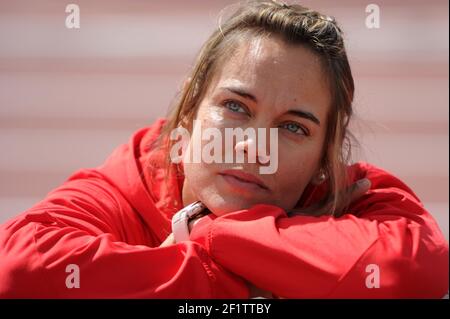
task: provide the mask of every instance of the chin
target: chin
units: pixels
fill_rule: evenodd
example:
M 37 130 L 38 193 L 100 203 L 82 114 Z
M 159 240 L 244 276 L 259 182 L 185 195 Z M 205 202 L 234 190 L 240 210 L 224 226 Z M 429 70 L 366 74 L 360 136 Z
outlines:
M 238 211 L 248 209 L 257 204 L 269 204 L 267 201 L 268 197 L 264 198 L 261 194 L 252 194 L 244 192 L 238 192 L 222 182 L 221 178 L 210 183 L 204 183 L 209 186 L 196 190 L 198 195 L 197 198 L 203 202 L 214 215 L 221 216 Z
M 228 204 L 222 205 L 217 205 L 213 204 L 211 205 L 207 205 L 209 209 L 213 214 L 217 216 L 221 216 L 237 211 L 241 210 L 246 209 L 245 207 L 241 207 L 234 205 L 226 205 Z
M 237 200 L 236 198 L 221 198 L 221 201 L 206 201 L 204 202 L 208 208 L 213 214 L 217 216 L 221 216 L 238 211 L 248 209 L 257 204 L 258 203 L 253 203 L 245 202 L 241 200 Z
M 218 216 L 222 216 L 229 213 L 242 209 L 240 205 L 235 205 L 237 204 L 228 198 L 226 198 L 219 196 L 204 196 L 206 197 L 201 196 L 199 197 L 204 197 L 200 199 L 214 215 Z

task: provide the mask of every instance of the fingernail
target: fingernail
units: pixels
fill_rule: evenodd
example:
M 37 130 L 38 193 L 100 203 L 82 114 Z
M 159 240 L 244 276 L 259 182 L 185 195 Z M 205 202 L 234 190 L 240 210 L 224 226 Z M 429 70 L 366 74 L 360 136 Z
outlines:
M 362 179 L 357 182 L 360 187 L 370 187 L 371 184 L 369 179 L 365 178 L 363 179 Z

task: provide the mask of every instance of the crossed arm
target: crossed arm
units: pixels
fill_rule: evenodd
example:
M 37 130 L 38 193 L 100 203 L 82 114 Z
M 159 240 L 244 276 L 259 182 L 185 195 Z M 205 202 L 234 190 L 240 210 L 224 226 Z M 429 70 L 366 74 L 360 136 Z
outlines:
M 412 194 L 399 183 L 377 184 L 357 201 L 345 215 L 339 218 L 327 216 L 315 217 L 301 215 L 290 217 L 281 209 L 273 206 L 262 205 L 216 218 L 210 215 L 203 218 L 193 227 L 190 240 L 159 248 L 160 243 L 139 221 L 134 210 L 118 191 L 113 190 L 104 179 L 94 177 L 73 179 L 54 191 L 44 200 L 0 228 L 0 298 L 43 298 L 248 298 L 252 290 L 247 284 L 286 298 L 405 297 L 442 297 L 448 289 L 448 245 L 430 215 Z M 67 265 L 79 266 L 81 279 L 80 288 L 71 289 L 66 286 Z M 380 267 L 380 287 L 372 290 L 366 286 L 368 264 Z

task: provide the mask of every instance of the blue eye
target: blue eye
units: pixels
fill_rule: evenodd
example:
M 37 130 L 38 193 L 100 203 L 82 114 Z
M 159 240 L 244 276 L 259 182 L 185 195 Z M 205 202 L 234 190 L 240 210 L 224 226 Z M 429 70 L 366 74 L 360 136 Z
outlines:
M 230 111 L 238 113 L 246 113 L 246 110 L 238 103 L 234 101 L 229 100 L 224 103 L 224 106 L 230 110 Z
M 300 125 L 295 123 L 287 123 L 282 125 L 282 127 L 286 129 L 290 132 L 301 135 L 309 136 L 309 133 L 307 129 Z

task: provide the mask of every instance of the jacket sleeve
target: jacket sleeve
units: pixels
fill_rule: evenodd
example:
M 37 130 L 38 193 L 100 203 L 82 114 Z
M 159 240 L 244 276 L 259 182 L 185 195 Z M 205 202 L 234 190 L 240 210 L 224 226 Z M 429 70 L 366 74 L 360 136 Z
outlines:
M 44 200 L 17 217 L 1 226 L 0 231 L 0 298 L 248 298 L 248 288 L 242 279 L 227 271 L 212 260 L 202 246 L 197 243 L 188 241 L 162 248 L 139 244 L 129 244 L 122 240 L 120 230 L 124 221 L 119 218 L 120 214 L 132 214 L 124 211 L 128 205 L 121 195 L 105 181 L 99 178 L 90 178 L 69 181 L 49 194 Z
M 348 214 L 338 218 L 327 216 L 318 217 L 302 216 L 289 217 L 282 209 L 269 205 L 256 205 L 249 209 L 231 213 L 217 218 L 208 216 L 200 220 L 191 233 L 191 239 L 204 245 L 211 257 L 223 266 L 264 290 L 272 292 L 275 297 L 294 298 L 442 298 L 448 290 L 448 245 L 436 223 L 408 187 L 392 176 L 367 176 L 372 182 L 372 189 L 354 205 L 350 207 Z

